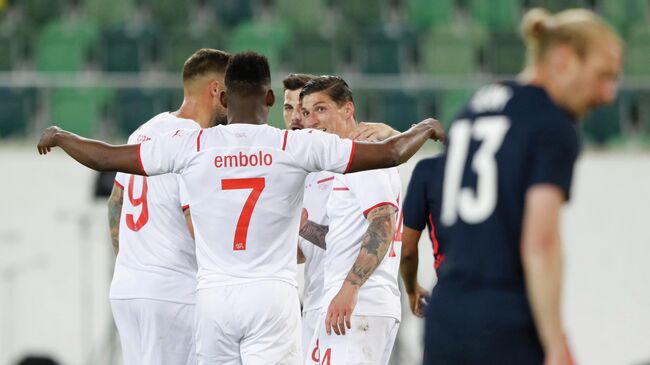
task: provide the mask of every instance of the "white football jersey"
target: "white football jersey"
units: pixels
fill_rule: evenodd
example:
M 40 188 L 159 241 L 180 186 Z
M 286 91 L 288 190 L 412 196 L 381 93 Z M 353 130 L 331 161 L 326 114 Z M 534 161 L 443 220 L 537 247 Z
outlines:
M 323 263 L 324 267 L 324 293 L 322 312 L 326 311 L 333 297 L 338 293 L 360 252 L 363 236 L 369 225 L 365 215 L 374 208 L 388 204 L 400 209 L 399 197 L 401 190 L 401 181 L 396 167 L 388 169 L 374 170 L 345 175 L 336 174 L 327 206 L 327 214 L 329 218 L 329 231 L 326 237 L 327 247 Z M 401 216 L 399 209 L 396 218 L 397 226 L 393 241 L 382 261 L 365 283 L 360 287 L 357 305 L 353 311 L 353 315 L 388 316 L 400 320 L 401 316 L 400 294 L 398 284 L 398 279 L 401 250 Z
M 323 287 L 323 269 L 322 262 L 325 252 L 324 250 L 301 237 L 298 244 L 305 257 L 303 301 L 303 312 L 319 309 L 322 303 Z M 325 225 L 329 224 L 326 213 L 326 206 L 334 179 L 334 174 L 330 172 L 320 172 L 308 175 L 305 184 L 303 206 L 307 211 L 309 220 L 318 224 Z
M 280 280 L 296 285 L 296 253 L 305 179 L 309 172 L 325 170 L 341 173 L 347 170 L 352 160 L 355 145 L 349 140 L 343 140 L 336 136 L 315 130 L 287 131 L 264 125 L 234 124 L 199 130 L 183 130 L 140 144 L 140 156 L 143 169 L 149 175 L 173 172 L 181 175 L 187 187 L 195 231 L 198 267 L 198 289 L 264 280 Z
M 124 189 L 119 234 L 119 252 L 117 256 L 110 294 L 110 299 L 128 299 L 141 298 L 162 300 L 190 304 L 195 303 L 197 265 L 194 242 L 188 230 L 182 207 L 186 205 L 188 198 L 180 175 L 172 174 L 153 177 L 146 177 L 121 173 L 117 173 L 115 182 Z M 128 142 L 132 144 L 149 140 L 179 129 L 198 129 L 201 127 L 193 120 L 178 118 L 169 113 L 161 113 L 142 125 L 129 137 Z

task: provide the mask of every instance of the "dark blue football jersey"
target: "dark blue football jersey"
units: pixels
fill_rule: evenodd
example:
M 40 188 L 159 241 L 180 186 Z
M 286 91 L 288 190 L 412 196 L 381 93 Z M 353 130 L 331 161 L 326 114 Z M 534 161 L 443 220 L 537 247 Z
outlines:
M 432 245 L 435 260 L 434 265 L 435 269 L 438 269 L 444 258 L 444 246 L 438 238 L 436 231 L 438 226 L 438 222 L 441 206 L 441 198 L 442 184 L 438 177 L 442 175 L 444 166 L 442 154 L 434 157 L 421 160 L 416 165 L 413 171 L 409 182 L 405 199 L 403 203 L 403 225 L 418 231 L 422 231 L 427 227 Z
M 444 178 L 442 178 L 442 203 L 438 236 L 445 244 L 445 262 L 438 272 L 438 283 L 432 294 L 430 306 L 433 313 L 470 327 L 479 326 L 509 328 L 519 328 L 534 325 L 526 295 L 523 271 L 520 254 L 520 243 L 526 191 L 532 186 L 539 184 L 551 184 L 560 188 L 569 199 L 574 165 L 579 152 L 579 142 L 575 120 L 565 111 L 554 104 L 542 88 L 510 82 L 504 82 L 486 86 L 477 91 L 452 123 L 449 130 L 449 143 L 445 156 Z

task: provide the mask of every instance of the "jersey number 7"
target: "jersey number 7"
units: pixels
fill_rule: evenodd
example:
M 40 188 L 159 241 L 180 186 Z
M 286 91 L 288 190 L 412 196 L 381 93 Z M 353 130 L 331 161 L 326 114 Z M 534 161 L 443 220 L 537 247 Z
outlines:
M 245 203 L 239 216 L 235 232 L 233 246 L 234 251 L 246 250 L 247 236 L 250 220 L 255 206 L 265 186 L 265 178 L 243 178 L 241 179 L 223 179 L 221 182 L 221 190 L 227 190 L 252 189 L 252 190 Z

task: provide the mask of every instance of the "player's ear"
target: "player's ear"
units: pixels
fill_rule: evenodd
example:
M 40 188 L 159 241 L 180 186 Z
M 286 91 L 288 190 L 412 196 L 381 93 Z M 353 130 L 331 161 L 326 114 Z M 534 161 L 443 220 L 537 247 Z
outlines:
M 219 95 L 221 105 L 225 108 L 227 108 L 227 103 L 226 92 L 223 90 L 222 89 Z
M 266 98 L 266 105 L 270 107 L 271 107 L 274 105 L 275 101 L 275 97 L 274 93 L 272 89 L 270 89 L 267 91 Z
M 344 111 L 346 119 L 349 119 L 353 117 L 354 116 L 355 108 L 353 102 L 349 101 L 345 103 L 344 107 Z

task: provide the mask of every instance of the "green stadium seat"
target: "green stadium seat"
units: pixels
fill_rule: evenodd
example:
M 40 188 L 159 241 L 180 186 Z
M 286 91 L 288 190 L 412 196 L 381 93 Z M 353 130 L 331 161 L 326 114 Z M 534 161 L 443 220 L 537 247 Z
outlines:
M 115 26 L 115 25 L 127 23 L 135 9 L 134 0 L 113 0 L 109 1 L 101 0 L 83 0 L 83 4 L 86 14 L 103 26 Z
M 319 28 L 319 25 L 322 21 L 323 15 L 326 11 L 326 5 L 324 0 L 317 0 L 303 1 L 298 3 L 294 0 L 275 0 L 275 10 L 276 16 L 281 17 L 286 20 L 293 29 L 294 33 L 303 32 L 312 33 Z
M 400 73 L 402 61 L 409 55 L 413 55 L 416 41 L 415 38 L 408 33 L 403 33 L 392 35 L 387 34 L 382 28 L 376 28 L 366 32 L 362 40 L 359 55 L 362 72 L 372 74 L 395 74 Z
M 24 46 L 22 39 L 17 37 L 13 33 L 7 32 L 0 32 L 0 48 L 3 52 L 0 52 L 0 71 L 8 71 L 13 69 L 18 64 L 22 54 L 22 50 Z
M 185 4 L 181 3 L 177 0 L 147 0 L 152 13 L 152 18 L 160 31 L 164 33 L 169 29 L 181 27 L 186 27 L 191 24 L 190 13 L 191 5 L 186 3 Z
M 106 29 L 103 34 L 101 59 L 102 69 L 109 72 L 140 72 L 145 65 L 152 60 L 157 40 L 157 34 L 154 29 L 143 26 L 135 26 L 133 27 L 110 27 Z
M 10 88 L 2 87 L 0 90 L 0 137 L 4 138 L 9 137 L 24 137 L 31 122 L 32 114 L 34 110 L 34 99 L 33 90 L 21 88 Z
M 465 89 L 455 89 L 451 90 L 441 91 L 437 98 L 438 104 L 436 109 L 439 111 L 437 118 L 447 130 L 456 115 L 461 111 L 461 109 L 469 100 L 472 95 L 472 91 Z
M 631 27 L 641 24 L 647 24 L 650 5 L 647 0 L 598 0 L 597 7 L 601 14 L 623 34 L 627 34 Z
M 650 76 L 650 28 L 643 26 L 639 26 L 631 30 L 626 42 L 624 62 L 625 74 L 631 76 Z
M 437 0 L 433 1 L 429 0 L 406 0 L 406 10 L 408 17 L 409 24 L 419 30 L 427 29 L 433 26 L 447 25 L 452 23 L 454 18 L 455 8 L 454 0 Z
M 195 30 L 186 28 L 182 28 L 171 31 L 165 38 L 165 42 L 161 42 L 161 53 L 162 61 L 167 71 L 180 73 L 185 61 L 197 50 L 201 48 L 208 48 L 223 49 L 223 33 L 218 27 L 212 27 L 205 30 Z
M 384 93 L 382 100 L 381 106 L 383 110 L 383 117 L 380 121 L 389 124 L 395 129 L 400 131 L 404 131 L 411 127 L 412 124 L 424 118 L 423 116 L 418 113 L 419 98 L 416 93 L 400 91 L 389 91 Z
M 111 92 L 106 89 L 96 88 L 92 89 L 78 88 L 61 88 L 53 90 L 50 96 L 50 121 L 66 130 L 85 136 L 92 136 L 98 131 L 96 127 L 103 117 L 105 107 L 112 96 Z
M 251 22 L 243 23 L 236 27 L 228 40 L 228 45 L 227 50 L 231 52 L 236 52 L 252 50 L 262 54 L 267 57 L 272 71 L 278 68 L 282 59 L 283 53 L 287 48 L 292 37 L 291 29 L 286 23 L 278 21 L 268 21 L 266 22 Z
M 616 138 L 620 137 L 621 131 L 619 119 L 620 119 L 619 107 L 616 103 L 611 105 L 600 107 L 590 112 L 583 122 L 583 131 L 587 141 L 597 145 L 604 145 Z
M 115 97 L 115 102 L 112 107 L 118 130 L 122 136 L 127 137 L 142 124 L 158 114 L 167 111 L 173 111 L 171 105 L 171 99 L 172 95 L 170 90 L 152 89 L 124 89 L 118 91 Z M 180 103 L 173 108 L 175 111 L 180 105 Z
M 328 39 L 314 33 L 297 32 L 291 46 L 292 57 L 288 60 L 292 63 L 292 70 L 302 73 L 325 74 L 330 74 L 337 70 L 337 62 L 340 58 L 334 39 Z
M 386 0 L 331 0 L 332 8 L 337 10 L 341 16 L 341 22 L 346 23 L 358 29 L 363 29 L 374 26 L 380 25 L 382 20 L 381 14 L 381 10 L 386 4 Z
M 490 72 L 499 75 L 513 75 L 518 73 L 522 70 L 525 63 L 525 48 L 521 38 L 516 32 L 492 32 L 485 47 L 485 65 Z
M 423 38 L 420 44 L 420 50 L 422 61 L 422 67 L 423 71 L 436 74 L 449 75 L 466 75 L 475 72 L 477 68 L 479 57 L 480 47 L 482 47 L 487 37 L 482 28 L 466 25 L 432 28 Z
M 99 36 L 99 31 L 97 25 L 90 21 L 81 21 L 65 22 L 53 21 L 44 27 L 42 31 L 38 36 L 36 43 L 35 56 L 37 69 L 41 71 L 56 72 L 70 72 L 83 70 L 92 48 Z
M 571 8 L 585 7 L 584 1 L 580 0 L 527 0 L 527 4 L 529 8 L 537 7 L 541 7 L 546 9 L 552 13 Z
M 65 4 L 65 0 L 23 0 L 15 3 L 20 3 L 24 11 L 25 20 L 34 30 L 38 30 L 42 26 L 46 24 L 50 21 L 61 17 Z
M 253 6 L 252 2 L 256 0 L 211 0 L 211 5 L 213 8 L 218 21 L 227 27 L 232 27 L 240 23 L 251 20 L 253 13 Z
M 479 23 L 484 27 L 493 31 L 515 31 L 519 20 L 520 4 L 520 0 L 492 0 L 488 1 L 482 0 L 469 0 L 469 8 L 473 19 Z

